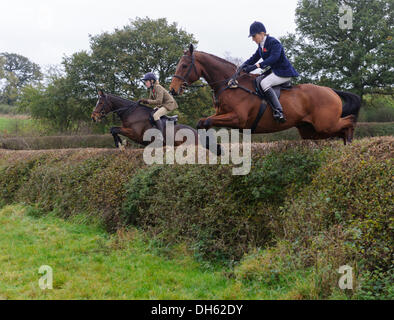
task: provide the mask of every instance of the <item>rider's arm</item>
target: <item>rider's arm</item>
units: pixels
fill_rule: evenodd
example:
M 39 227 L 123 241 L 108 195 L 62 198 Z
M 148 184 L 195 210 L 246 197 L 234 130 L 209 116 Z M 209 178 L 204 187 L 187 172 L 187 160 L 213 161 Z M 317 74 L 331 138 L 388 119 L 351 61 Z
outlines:
M 261 58 L 259 52 L 258 48 L 252 57 L 251 57 L 246 61 L 245 61 L 243 65 L 250 65 L 254 64 Z
M 282 46 L 279 41 L 278 41 L 274 43 L 271 48 L 271 52 L 268 58 L 259 63 L 259 67 L 262 69 L 268 66 L 272 66 L 280 57 Z
M 158 87 L 156 87 L 156 99 L 149 99 L 147 100 L 148 104 L 153 105 L 159 105 L 163 104 L 164 93 L 162 88 Z

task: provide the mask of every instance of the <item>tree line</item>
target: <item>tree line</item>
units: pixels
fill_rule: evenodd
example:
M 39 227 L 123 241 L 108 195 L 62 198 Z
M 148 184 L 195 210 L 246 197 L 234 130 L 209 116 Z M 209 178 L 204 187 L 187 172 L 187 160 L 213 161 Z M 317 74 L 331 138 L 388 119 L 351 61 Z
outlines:
M 133 20 L 122 28 L 96 35 L 90 36 L 90 50 L 77 52 L 63 59 L 61 67 L 43 73 L 38 65 L 17 54 L 0 53 L 0 103 L 20 106 L 24 110 L 29 112 L 33 117 L 45 120 L 61 130 L 71 130 L 78 124 L 90 121 L 90 114 L 97 100 L 97 89 L 101 88 L 111 93 L 130 99 L 135 100 L 147 94 L 140 80 L 147 71 L 155 72 L 164 86 L 168 87 L 180 56 L 190 43 L 197 45 L 197 41 L 193 35 L 178 27 L 177 23 L 169 23 L 166 18 L 152 19 L 146 17 Z M 393 13 L 393 1 L 371 0 L 358 1 L 354 0 L 299 0 L 296 11 L 297 32 L 280 38 L 287 55 L 299 73 L 298 83 L 313 83 L 354 92 L 362 96 L 372 93 L 389 95 L 392 103 L 394 77 L 394 48 L 392 39 Z M 208 87 L 191 90 L 184 95 L 176 98 L 180 107 L 178 111 L 181 121 L 194 126 L 199 118 L 212 113 L 212 95 Z M 352 28 L 341 28 L 339 23 L 344 14 L 340 12 L 341 5 L 351 11 L 350 17 Z M 243 61 L 237 57 L 234 61 Z

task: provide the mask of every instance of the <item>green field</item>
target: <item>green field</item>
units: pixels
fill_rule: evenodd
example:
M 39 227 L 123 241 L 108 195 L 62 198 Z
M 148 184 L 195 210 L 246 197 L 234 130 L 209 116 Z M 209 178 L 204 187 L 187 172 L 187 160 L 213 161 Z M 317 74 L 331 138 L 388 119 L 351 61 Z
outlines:
M 0 135 L 13 135 L 11 136 L 20 135 L 25 135 L 37 131 L 37 123 L 33 119 L 21 116 L 6 116 L 2 115 L 4 116 L 0 116 Z
M 270 288 L 256 281 L 252 282 L 247 285 L 231 276 L 231 270 L 221 267 L 207 266 L 196 261 L 186 250 L 184 246 L 177 246 L 171 253 L 163 254 L 152 242 L 145 239 L 142 233 L 134 229 L 110 235 L 98 227 L 85 225 L 75 221 L 65 221 L 50 214 L 40 218 L 34 218 L 34 209 L 21 205 L 4 206 L 0 211 L 0 272 L 0 299 L 267 299 L 292 298 L 297 286 L 301 283 L 307 286 L 310 279 L 306 274 L 288 274 L 288 282 L 279 286 Z M 41 276 L 38 272 L 40 265 L 50 265 L 53 270 L 53 289 L 41 290 L 38 281 Z

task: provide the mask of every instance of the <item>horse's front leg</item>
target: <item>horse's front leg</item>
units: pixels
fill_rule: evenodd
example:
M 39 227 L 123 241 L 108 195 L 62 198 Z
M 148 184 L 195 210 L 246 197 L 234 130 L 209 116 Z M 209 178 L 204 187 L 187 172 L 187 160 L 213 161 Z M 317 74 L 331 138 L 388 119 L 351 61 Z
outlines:
M 116 149 L 117 148 L 119 148 L 119 143 L 121 143 L 122 142 L 118 134 L 122 133 L 121 132 L 121 127 L 112 127 L 110 130 L 110 132 L 112 135 L 114 139 Z
M 143 141 L 143 133 L 139 133 L 134 130 L 130 128 L 121 127 L 119 133 L 124 136 L 127 137 L 133 141 L 142 145 L 146 145 L 146 142 Z
M 141 143 L 139 138 L 132 129 L 121 127 L 112 127 L 110 130 L 110 131 L 114 138 L 116 148 L 118 148 L 122 150 L 123 151 L 124 150 L 124 146 L 122 145 L 122 141 L 120 137 L 119 138 L 119 134 L 129 138 L 134 141 L 140 143 Z
M 214 126 L 219 127 L 241 128 L 240 127 L 244 121 L 243 122 L 235 112 L 229 112 L 231 113 L 227 113 L 218 115 L 214 115 L 207 118 L 204 118 L 200 119 L 197 125 L 197 129 L 208 129 Z

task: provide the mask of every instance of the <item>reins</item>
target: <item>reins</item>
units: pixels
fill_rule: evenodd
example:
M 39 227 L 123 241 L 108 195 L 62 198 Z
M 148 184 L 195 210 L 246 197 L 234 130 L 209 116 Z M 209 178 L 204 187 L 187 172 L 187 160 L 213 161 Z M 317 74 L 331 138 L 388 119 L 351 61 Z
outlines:
M 109 99 L 108 101 L 108 97 L 109 96 L 105 95 L 105 100 L 109 107 L 110 107 L 110 111 L 106 112 L 105 109 L 105 104 L 100 111 L 101 116 L 104 117 L 111 113 L 116 113 L 119 117 L 120 115 L 120 113 L 127 110 L 131 110 L 134 111 L 138 106 L 138 104 L 136 104 L 129 106 L 116 109 L 114 111 L 112 101 L 111 103 Z
M 220 83 L 227 83 L 227 85 L 219 89 L 217 93 L 212 89 L 211 89 L 215 105 L 217 104 L 220 96 L 225 90 L 230 89 L 234 89 L 238 88 L 243 90 L 249 93 L 254 95 L 259 96 L 257 93 L 247 88 L 242 86 L 238 83 L 237 79 L 240 75 L 241 70 L 239 68 L 230 78 L 213 82 L 207 84 L 195 85 L 190 84 L 188 79 L 190 74 L 193 69 L 197 76 L 198 75 L 197 70 L 195 64 L 194 52 L 191 56 L 191 63 L 184 77 L 176 74 L 173 77 L 177 78 L 183 81 L 182 86 L 190 88 L 197 88 L 209 86 Z
M 240 85 L 237 79 L 240 77 L 241 70 L 239 67 L 236 71 L 230 78 L 206 84 L 196 85 L 189 84 L 189 80 L 188 79 L 190 74 L 193 69 L 198 77 L 198 75 L 194 60 L 195 62 L 194 53 L 192 53 L 191 58 L 191 63 L 185 77 L 180 76 L 175 74 L 174 77 L 182 80 L 183 82 L 182 86 L 187 87 L 204 87 L 209 85 L 211 88 L 213 98 L 215 106 L 217 106 L 219 102 L 219 97 L 225 90 L 230 89 L 241 89 L 247 92 L 260 98 L 258 93 Z M 251 132 L 254 133 L 261 118 L 266 108 L 266 103 L 261 102 L 257 116 L 254 121 L 251 127 Z M 226 85 L 220 88 L 217 93 L 212 89 L 212 85 L 219 83 L 226 83 Z

